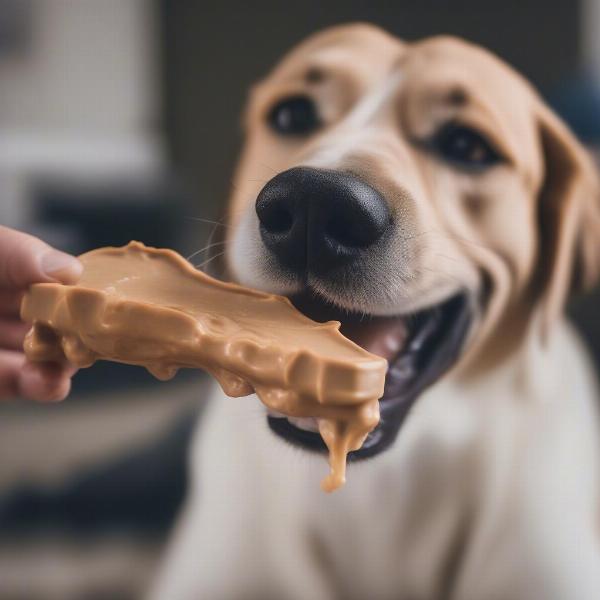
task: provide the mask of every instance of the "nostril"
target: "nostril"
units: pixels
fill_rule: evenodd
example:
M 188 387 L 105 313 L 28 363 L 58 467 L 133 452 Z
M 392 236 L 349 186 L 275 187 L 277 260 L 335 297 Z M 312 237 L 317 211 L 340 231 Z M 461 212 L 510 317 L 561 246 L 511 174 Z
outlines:
M 294 216 L 292 206 L 287 202 L 286 194 L 281 192 L 277 187 L 268 184 L 260 193 L 255 206 L 256 212 L 260 222 L 262 231 L 271 234 L 282 234 L 290 231 L 294 223 Z
M 284 233 L 290 230 L 293 224 L 293 215 L 284 207 L 277 206 L 272 208 L 269 210 L 259 214 L 259 219 L 263 227 L 270 233 Z

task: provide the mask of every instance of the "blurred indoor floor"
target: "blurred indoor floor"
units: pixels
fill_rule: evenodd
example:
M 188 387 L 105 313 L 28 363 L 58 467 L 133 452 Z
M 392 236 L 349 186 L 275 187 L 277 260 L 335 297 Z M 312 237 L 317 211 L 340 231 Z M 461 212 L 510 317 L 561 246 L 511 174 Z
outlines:
M 170 382 L 157 387 L 77 397 L 58 405 L 36 406 L 20 402 L 0 405 L 0 533 L 0 599 L 5 600 L 60 600 L 106 598 L 116 599 L 139 598 L 152 574 L 174 514 L 182 499 L 185 476 L 185 449 L 201 403 L 207 380 L 197 376 L 194 381 Z

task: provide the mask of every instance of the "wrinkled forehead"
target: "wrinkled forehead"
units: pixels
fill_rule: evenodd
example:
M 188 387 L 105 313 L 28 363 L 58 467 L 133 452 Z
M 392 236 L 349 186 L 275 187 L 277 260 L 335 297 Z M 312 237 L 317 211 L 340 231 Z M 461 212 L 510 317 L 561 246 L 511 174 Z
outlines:
M 267 79 L 271 82 L 278 83 L 300 78 L 322 79 L 335 75 L 344 74 L 365 85 L 372 84 L 391 73 L 395 65 L 405 52 L 407 46 L 399 39 L 375 27 L 366 24 L 336 27 L 312 36 L 297 46 L 283 58 Z
M 499 113 L 509 114 L 512 119 L 521 119 L 529 117 L 535 95 L 529 83 L 513 69 L 491 53 L 480 47 L 457 38 L 441 36 L 427 39 L 410 45 L 399 67 L 405 74 L 406 85 L 427 89 L 430 95 L 440 92 L 450 91 L 455 98 L 461 97 L 486 106 Z
M 523 77 L 491 53 L 476 45 L 450 36 L 428 38 L 417 42 L 407 43 L 374 26 L 363 24 L 336 27 L 314 35 L 298 45 L 283 58 L 269 76 L 268 80 L 275 83 L 308 75 L 313 78 L 323 77 L 332 72 L 347 71 L 372 82 L 400 71 L 408 78 L 440 87 L 447 83 L 459 88 L 461 84 L 472 92 L 485 95 L 499 103 L 510 105 L 516 99 L 522 104 L 523 98 L 531 95 L 531 88 Z
M 417 121 L 418 113 L 432 115 L 438 107 L 461 111 L 470 125 L 481 128 L 493 138 L 497 138 L 512 162 L 527 166 L 532 182 L 538 179 L 541 167 L 534 115 L 537 96 L 527 81 L 509 66 L 491 53 L 476 45 L 450 36 L 433 37 L 416 42 L 406 43 L 382 30 L 371 25 L 351 25 L 334 28 L 310 37 L 286 55 L 263 83 L 272 90 L 291 83 L 309 83 L 328 81 L 352 91 L 352 96 L 358 98 L 368 94 L 392 78 L 397 82 L 399 98 L 404 99 L 407 110 Z

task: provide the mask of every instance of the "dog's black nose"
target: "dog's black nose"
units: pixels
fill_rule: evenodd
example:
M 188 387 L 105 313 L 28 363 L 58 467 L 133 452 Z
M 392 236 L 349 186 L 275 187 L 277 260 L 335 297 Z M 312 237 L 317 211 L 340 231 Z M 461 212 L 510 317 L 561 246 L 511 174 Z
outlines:
M 308 271 L 322 274 L 359 258 L 365 251 L 383 237 L 390 225 L 390 212 L 385 200 L 377 190 L 355 176 L 342 172 L 305 167 L 297 167 L 280 173 L 267 183 L 257 197 L 256 210 L 260 223 L 260 230 L 263 242 L 274 254 L 283 266 L 297 273 Z

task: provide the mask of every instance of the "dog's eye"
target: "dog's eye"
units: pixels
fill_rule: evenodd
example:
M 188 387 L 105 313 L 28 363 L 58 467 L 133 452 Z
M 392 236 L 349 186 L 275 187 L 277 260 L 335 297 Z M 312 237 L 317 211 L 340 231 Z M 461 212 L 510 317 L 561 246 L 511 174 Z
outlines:
M 300 95 L 287 98 L 281 101 L 272 108 L 268 116 L 268 122 L 275 131 L 283 135 L 306 135 L 319 127 L 320 123 L 315 103 L 310 97 Z
M 481 135 L 469 127 L 457 124 L 448 124 L 441 129 L 435 137 L 434 144 L 436 151 L 445 159 L 459 166 L 475 168 L 484 168 L 498 163 L 501 159 L 499 155 Z

